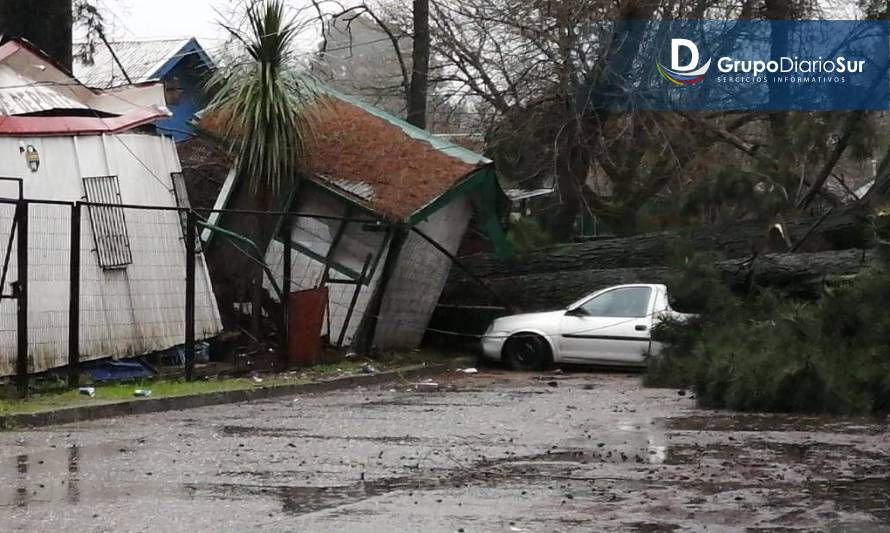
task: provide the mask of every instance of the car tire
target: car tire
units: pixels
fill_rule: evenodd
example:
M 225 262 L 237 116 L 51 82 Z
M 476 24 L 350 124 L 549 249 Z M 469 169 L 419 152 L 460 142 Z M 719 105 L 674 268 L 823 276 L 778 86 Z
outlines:
M 506 342 L 503 349 L 503 359 L 512 370 L 525 371 L 543 370 L 552 364 L 552 355 L 550 347 L 546 340 L 538 334 L 520 334 L 512 335 Z

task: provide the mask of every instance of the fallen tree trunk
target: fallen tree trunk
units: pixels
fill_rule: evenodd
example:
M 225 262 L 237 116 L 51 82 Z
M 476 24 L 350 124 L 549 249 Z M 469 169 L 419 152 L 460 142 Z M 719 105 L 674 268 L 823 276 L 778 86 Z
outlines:
M 689 245 L 696 251 L 713 251 L 728 259 L 749 257 L 756 251 L 763 251 L 767 240 L 768 223 L 763 222 L 748 222 L 731 226 L 702 228 L 686 233 L 658 233 L 592 241 L 555 247 L 504 260 L 490 254 L 482 254 L 463 258 L 462 262 L 476 275 L 482 278 L 542 274 L 558 271 L 596 270 L 668 266 L 675 247 Z M 821 220 L 817 217 L 802 219 L 786 224 L 787 238 L 795 244 L 806 235 L 806 239 L 796 250 L 802 252 L 814 252 L 869 247 L 868 237 L 862 226 L 864 219 L 859 209 L 851 208 L 841 213 L 828 216 Z M 459 277 L 460 273 L 452 271 L 452 279 Z
M 789 254 L 777 254 L 760 257 L 753 261 L 746 259 L 734 259 L 717 262 L 716 266 L 726 284 L 736 292 L 745 292 L 751 286 L 778 288 L 800 297 L 816 296 L 825 277 L 859 273 L 871 260 L 874 254 L 869 251 L 854 249 L 828 252 Z M 561 308 L 590 292 L 613 285 L 631 283 L 667 283 L 677 271 L 669 267 L 628 268 L 568 270 L 512 276 L 493 277 L 486 280 L 486 284 L 515 307 L 509 311 L 533 311 Z M 475 281 L 463 280 L 446 287 L 441 299 L 442 304 L 452 306 L 480 306 L 496 304 L 478 288 Z

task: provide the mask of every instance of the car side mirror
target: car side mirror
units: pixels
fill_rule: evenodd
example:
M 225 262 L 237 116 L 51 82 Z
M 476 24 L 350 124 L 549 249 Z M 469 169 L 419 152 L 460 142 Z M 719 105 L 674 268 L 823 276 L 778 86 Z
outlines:
M 579 317 L 588 316 L 588 313 L 581 307 L 576 307 L 566 311 L 566 316 L 572 316 Z

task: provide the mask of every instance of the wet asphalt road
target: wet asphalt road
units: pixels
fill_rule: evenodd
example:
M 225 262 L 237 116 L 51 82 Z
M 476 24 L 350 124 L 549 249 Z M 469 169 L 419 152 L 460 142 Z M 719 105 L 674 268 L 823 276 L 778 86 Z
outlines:
M 880 524 L 890 522 L 890 434 L 886 423 L 863 419 L 738 415 L 698 410 L 689 394 L 641 388 L 639 376 L 608 374 L 522 374 L 487 372 L 476 375 L 447 374 L 437 388 L 404 383 L 253 403 L 228 405 L 0 434 L 0 531 L 131 531 L 472 532 L 638 531 L 779 529 L 784 530 L 890 531 Z

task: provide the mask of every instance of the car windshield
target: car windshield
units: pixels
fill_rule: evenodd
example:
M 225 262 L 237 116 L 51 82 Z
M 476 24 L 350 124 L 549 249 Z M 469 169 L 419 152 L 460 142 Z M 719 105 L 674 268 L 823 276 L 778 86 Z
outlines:
M 602 317 L 645 317 L 648 313 L 651 291 L 650 287 L 627 287 L 607 291 L 595 296 L 579 307 L 588 315 Z
M 599 291 L 588 294 L 577 300 L 572 303 L 566 307 L 567 310 L 570 309 L 580 308 L 584 303 L 609 289 L 604 289 Z

